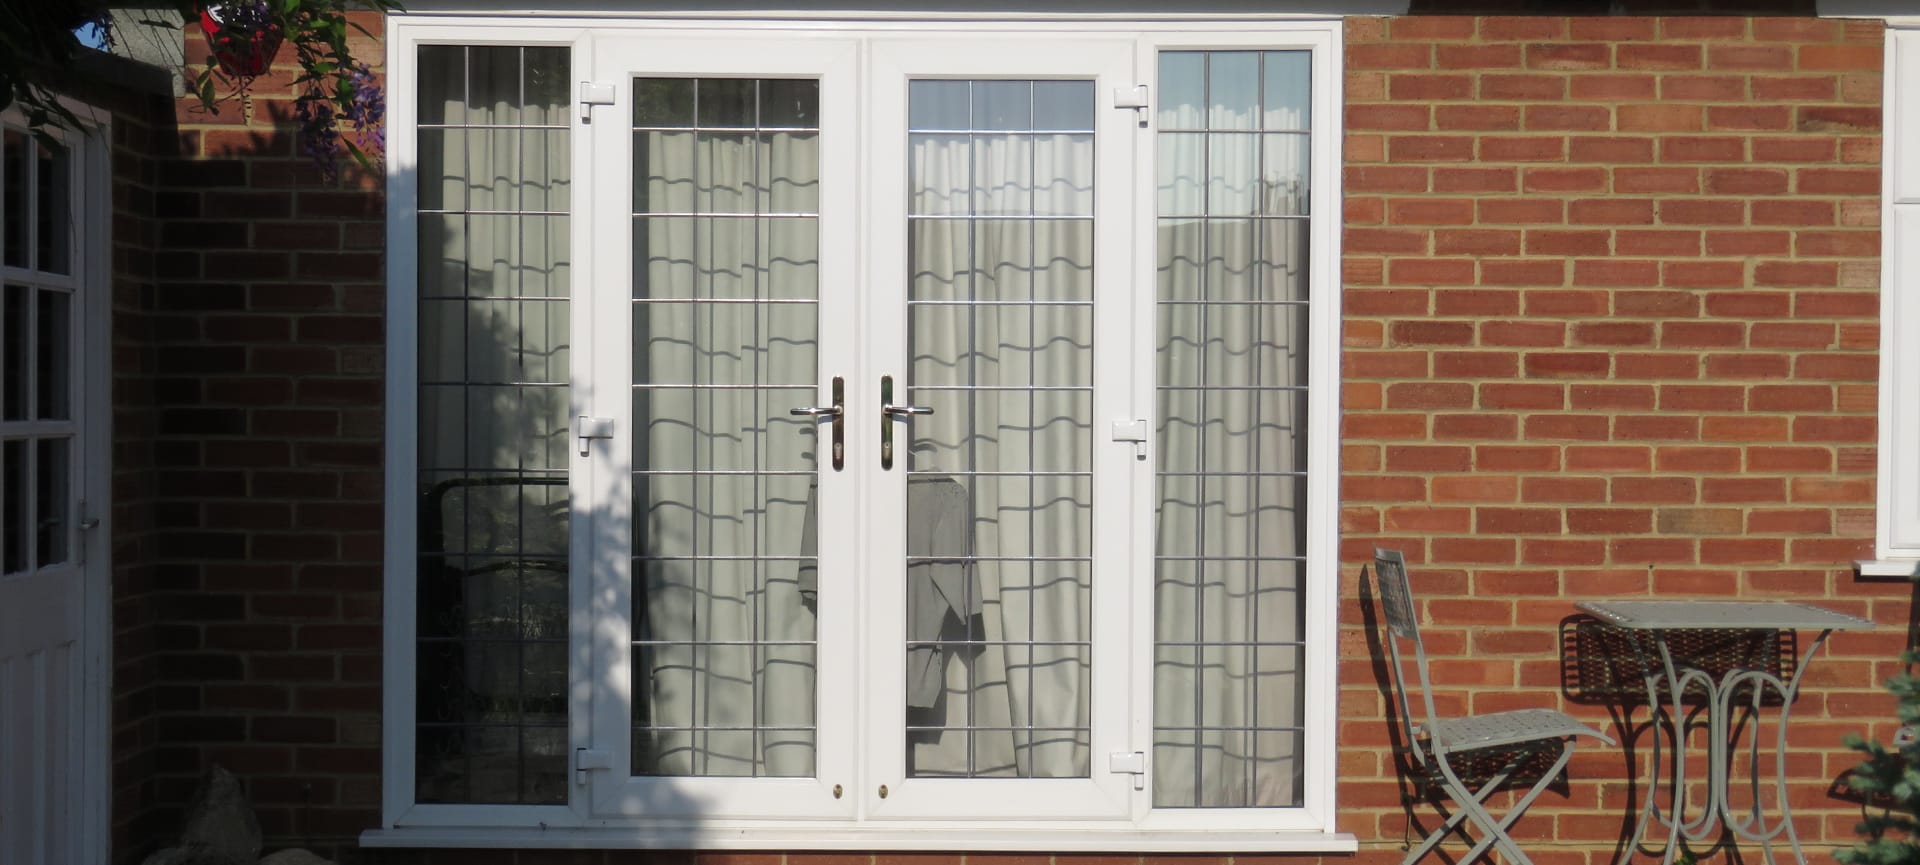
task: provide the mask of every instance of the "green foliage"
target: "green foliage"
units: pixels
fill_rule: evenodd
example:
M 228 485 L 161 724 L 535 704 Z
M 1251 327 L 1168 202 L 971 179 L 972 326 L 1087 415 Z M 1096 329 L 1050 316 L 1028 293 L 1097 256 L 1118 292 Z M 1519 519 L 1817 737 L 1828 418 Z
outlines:
M 1866 756 L 1848 778 L 1849 787 L 1867 798 L 1867 813 L 1856 830 L 1866 838 L 1853 848 L 1837 851 L 1836 858 L 1846 865 L 1920 865 L 1920 740 L 1909 734 L 1901 737 L 1894 749 L 1856 735 L 1847 736 L 1846 746 Z M 1910 650 L 1901 656 L 1907 670 L 1888 680 L 1886 688 L 1897 700 L 1896 717 L 1904 731 L 1920 730 L 1920 676 L 1915 675 L 1915 667 L 1920 664 L 1920 653 Z
M 365 59 L 354 56 L 348 41 L 353 32 L 366 32 L 347 18 L 349 11 L 393 12 L 402 8 L 398 0 L 153 0 L 153 8 L 173 9 L 190 22 L 198 19 L 203 6 L 247 7 L 247 27 L 271 28 L 284 36 L 283 52 L 290 50 L 301 71 L 294 85 L 302 146 L 330 172 L 340 149 L 366 166 L 378 152 L 379 92 Z M 94 50 L 83 42 L 79 29 L 90 24 L 112 39 L 111 0 L 28 0 L 24 2 L 0 2 L 0 110 L 17 106 L 37 133 L 49 127 L 75 128 L 79 122 L 56 98 L 60 89 L 87 84 L 82 56 Z M 251 80 L 227 75 L 211 57 L 203 68 L 183 70 L 189 92 L 209 111 L 218 113 L 222 99 L 246 91 Z M 356 138 L 343 138 L 338 131 L 342 119 L 354 127 Z
M 30 127 L 37 130 L 50 126 L 73 127 L 78 120 L 54 97 L 47 85 L 74 80 L 81 52 L 90 51 L 77 34 L 80 27 L 100 22 L 103 13 L 97 0 L 41 0 L 37 2 L 0 2 L 0 110 L 17 107 L 24 113 Z

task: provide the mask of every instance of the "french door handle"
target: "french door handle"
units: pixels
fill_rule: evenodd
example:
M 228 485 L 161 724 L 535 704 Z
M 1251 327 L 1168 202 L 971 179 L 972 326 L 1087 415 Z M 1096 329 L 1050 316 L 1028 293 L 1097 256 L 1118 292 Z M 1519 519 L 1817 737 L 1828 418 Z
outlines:
M 837 376 L 832 379 L 831 388 L 832 405 L 828 406 L 809 406 L 797 407 L 790 410 L 791 415 L 806 416 L 816 419 L 827 419 L 831 421 L 831 450 L 832 466 L 835 471 L 844 469 L 844 381 L 842 377 Z
M 892 401 L 893 397 L 893 378 L 889 375 L 881 378 L 881 425 L 881 463 L 883 470 L 891 470 L 893 462 L 893 420 L 918 415 L 930 415 L 934 413 L 934 408 L 925 406 L 894 405 Z

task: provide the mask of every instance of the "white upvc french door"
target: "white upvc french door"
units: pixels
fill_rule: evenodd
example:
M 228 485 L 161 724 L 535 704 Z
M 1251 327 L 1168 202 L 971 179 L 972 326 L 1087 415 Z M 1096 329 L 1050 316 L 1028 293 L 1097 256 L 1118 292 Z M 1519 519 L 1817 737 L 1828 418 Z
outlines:
M 1136 113 L 1113 105 L 1137 84 L 1133 41 L 1008 32 L 663 30 L 591 38 L 587 180 L 588 368 L 574 375 L 584 434 L 611 433 L 591 454 L 580 490 L 590 553 L 592 739 L 591 814 L 717 823 L 748 818 L 927 821 L 1016 814 L 1052 819 L 1122 819 L 1134 806 L 1132 777 L 1109 765 L 1144 747 L 1128 740 L 1131 529 L 1147 468 L 1109 426 L 1152 416 L 1133 400 L 1131 243 L 1137 190 Z
M 1135 114 L 1112 103 L 1136 84 L 1131 41 L 1044 33 L 971 33 L 875 41 L 870 52 L 870 184 L 866 193 L 869 290 L 863 329 L 872 360 L 867 386 L 895 382 L 891 402 L 932 410 L 931 415 L 892 415 L 874 424 L 894 438 L 892 465 L 868 453 L 869 536 L 862 542 L 869 698 L 863 705 L 872 761 L 865 789 L 872 817 L 890 820 L 1031 816 L 1036 819 L 1110 819 L 1128 814 L 1130 777 L 1110 771 L 1110 755 L 1127 753 L 1125 645 L 1134 449 L 1111 441 L 1110 421 L 1146 416 L 1130 405 L 1127 346 Z
M 820 721 L 820 709 L 854 702 L 856 564 L 858 475 L 833 467 L 862 435 L 847 401 L 858 356 L 855 305 L 855 44 L 847 40 L 664 31 L 596 40 L 593 84 L 612 87 L 613 103 L 591 107 L 590 218 L 594 360 L 583 404 L 613 420 L 611 440 L 591 460 L 593 744 L 612 765 L 593 776 L 592 813 L 706 822 L 774 813 L 800 818 L 850 817 L 855 728 Z M 833 407 L 837 390 L 843 414 L 795 415 L 793 409 Z

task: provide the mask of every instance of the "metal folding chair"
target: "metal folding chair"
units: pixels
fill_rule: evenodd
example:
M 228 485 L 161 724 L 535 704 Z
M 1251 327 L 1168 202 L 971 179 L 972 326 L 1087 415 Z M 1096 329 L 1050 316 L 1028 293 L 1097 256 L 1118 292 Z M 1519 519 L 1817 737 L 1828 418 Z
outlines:
M 1468 865 L 1497 845 L 1509 865 L 1532 865 L 1507 830 L 1563 771 L 1574 752 L 1577 738 L 1585 735 L 1612 745 L 1614 740 L 1557 709 L 1527 709 L 1451 718 L 1440 718 L 1436 711 L 1428 663 L 1407 578 L 1404 556 L 1400 551 L 1376 548 L 1374 566 L 1380 601 L 1390 630 L 1387 642 L 1395 685 L 1394 692 L 1403 738 L 1411 754 L 1416 783 L 1453 800 L 1459 808 L 1409 852 L 1402 865 L 1412 865 L 1434 849 L 1447 836 L 1455 831 L 1472 841 L 1462 824 L 1468 820 L 1484 834 L 1457 865 Z M 1399 644 L 1411 641 L 1426 720 L 1416 724 L 1409 713 L 1408 683 Z M 1488 799 L 1517 778 L 1529 777 L 1540 772 L 1530 788 L 1498 820 L 1485 806 Z

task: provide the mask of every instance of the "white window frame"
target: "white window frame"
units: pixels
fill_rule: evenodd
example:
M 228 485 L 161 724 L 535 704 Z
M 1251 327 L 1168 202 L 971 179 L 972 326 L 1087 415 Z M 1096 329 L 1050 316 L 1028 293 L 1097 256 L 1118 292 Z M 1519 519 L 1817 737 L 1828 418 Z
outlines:
M 683 18 L 451 15 L 391 15 L 386 32 L 389 97 L 387 435 L 383 826 L 361 836 L 366 846 L 813 849 L 1349 852 L 1358 849 L 1354 836 L 1337 830 L 1335 800 L 1339 584 L 1337 555 L 1339 382 L 1342 24 L 1338 17 L 1227 16 L 1159 22 L 1142 17 L 1036 15 L 1021 21 L 999 15 L 879 16 L 850 25 L 802 12 L 781 20 L 713 15 L 703 21 Z M 1062 35 L 1133 39 L 1135 75 L 1155 92 L 1158 53 L 1167 50 L 1311 50 L 1314 74 L 1312 161 L 1309 405 L 1309 465 L 1327 467 L 1310 475 L 1307 486 L 1308 605 L 1303 804 L 1293 808 L 1154 809 L 1146 793 L 1133 793 L 1123 819 L 1009 819 L 1015 815 L 939 820 L 717 820 L 594 816 L 587 785 L 571 785 L 569 804 L 545 806 L 421 804 L 415 802 L 414 751 L 416 392 L 415 202 L 417 47 L 426 44 L 571 46 L 575 79 L 595 68 L 595 46 L 605 34 L 665 27 L 707 27 L 740 30 L 820 30 L 825 25 L 922 32 L 943 27 L 990 33 L 1054 30 Z M 1153 132 L 1148 123 L 1134 141 L 1133 202 L 1131 284 L 1137 300 L 1123 315 L 1137 345 L 1152 345 L 1155 259 Z M 577 358 L 598 357 L 589 287 L 599 278 L 586 251 L 610 236 L 584 217 L 607 209 L 594 195 L 596 183 L 575 183 L 573 198 L 573 349 Z M 1137 750 L 1151 751 L 1152 604 L 1144 591 L 1130 600 L 1126 734 Z M 569 735 L 576 748 L 594 743 L 594 711 L 589 678 L 576 666 L 569 704 Z M 575 659 L 593 650 L 590 581 L 575 575 L 569 636 Z M 1145 586 L 1154 553 L 1151 507 L 1139 507 L 1127 556 Z M 1136 405 L 1152 411 L 1155 375 L 1153 351 L 1142 351 L 1129 371 Z M 572 146 L 577 179 L 593 159 L 594 126 L 582 124 L 576 105 Z M 1146 464 L 1127 479 L 1144 503 L 1153 480 Z M 575 461 L 569 482 L 579 491 L 599 461 Z M 849 724 L 898 713 L 848 707 Z M 586 561 L 586 531 L 574 532 L 572 555 Z M 1106 772 L 1106 754 L 1094 753 L 1094 772 Z M 589 413 L 576 393 L 572 414 Z
M 1920 572 L 1920 448 L 1913 443 L 1920 441 L 1920 344 L 1911 337 L 1920 330 L 1920 231 L 1920 169 L 1909 160 L 1886 159 L 1882 166 L 1882 223 L 1881 329 L 1875 559 L 1855 563 L 1862 577 L 1908 577 Z M 1920 17 L 1888 19 L 1883 84 L 1883 153 L 1894 154 L 1920 143 L 1920 110 L 1895 97 L 1920 93 Z

